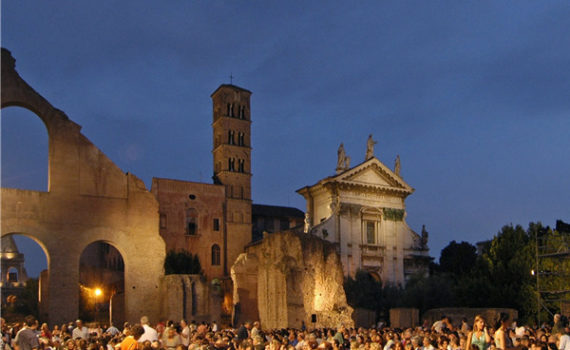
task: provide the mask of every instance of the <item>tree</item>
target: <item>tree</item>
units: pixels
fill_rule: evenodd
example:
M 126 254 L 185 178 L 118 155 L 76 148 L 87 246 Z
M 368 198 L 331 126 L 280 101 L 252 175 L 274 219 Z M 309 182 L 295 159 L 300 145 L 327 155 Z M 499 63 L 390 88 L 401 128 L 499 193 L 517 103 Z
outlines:
M 531 271 L 534 261 L 534 242 L 527 231 L 526 231 L 518 224 L 515 228 L 511 225 L 507 225 L 494 237 L 489 250 L 483 257 L 487 263 L 489 268 L 489 278 L 492 283 L 492 290 L 489 296 L 489 306 L 502 307 L 511 307 L 519 310 L 519 318 L 524 319 L 528 319 L 536 309 L 534 289 Z
M 350 277 L 345 280 L 344 288 L 347 297 L 347 301 L 351 306 L 374 310 L 378 310 L 382 287 L 381 282 L 377 281 L 366 271 L 362 270 L 358 270 L 354 280 Z
M 451 241 L 441 252 L 439 263 L 440 271 L 449 273 L 456 279 L 465 274 L 472 272 L 475 267 L 476 261 L 477 260 L 476 247 L 471 244 L 466 242 L 456 243 L 456 241 Z
M 181 250 L 177 252 L 171 249 L 166 255 L 164 263 L 165 275 L 174 274 L 203 274 L 200 263 L 198 255 L 194 255 L 186 251 Z

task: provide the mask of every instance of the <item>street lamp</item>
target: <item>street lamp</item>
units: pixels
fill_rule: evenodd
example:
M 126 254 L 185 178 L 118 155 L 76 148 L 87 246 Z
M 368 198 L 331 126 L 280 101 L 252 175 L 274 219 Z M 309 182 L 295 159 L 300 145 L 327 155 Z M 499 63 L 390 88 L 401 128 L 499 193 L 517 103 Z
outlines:
M 95 299 L 95 319 L 96 323 L 98 319 L 98 297 L 102 295 L 102 291 L 100 288 L 96 288 L 94 291 Z
M 109 301 L 109 326 L 110 328 L 113 324 L 112 317 L 113 308 L 112 310 L 112 305 L 113 297 L 116 293 L 116 291 L 117 290 L 113 289 L 110 294 Z

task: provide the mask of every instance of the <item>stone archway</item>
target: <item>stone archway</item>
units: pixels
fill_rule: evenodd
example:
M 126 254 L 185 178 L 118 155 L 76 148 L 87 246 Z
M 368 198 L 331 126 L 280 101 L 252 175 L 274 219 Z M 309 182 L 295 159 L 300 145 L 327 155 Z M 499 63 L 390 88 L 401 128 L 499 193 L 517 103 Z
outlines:
M 110 324 L 121 325 L 125 320 L 125 288 L 124 269 L 125 265 L 121 252 L 110 242 L 97 241 L 92 243 L 85 247 L 80 257 L 79 265 L 79 311 L 80 317 L 84 320 L 93 320 L 105 324 Z
M 122 171 L 80 132 L 81 126 L 73 122 L 61 111 L 55 108 L 24 81 L 15 70 L 15 60 L 7 49 L 2 49 L 1 82 L 1 107 L 20 106 L 33 111 L 44 123 L 48 132 L 49 156 L 48 191 L 44 192 L 2 188 L 1 199 L 1 236 L 16 232 L 26 232 L 34 239 L 43 243 L 49 259 L 49 276 L 47 285 L 48 320 L 51 325 L 74 320 L 78 314 L 79 261 L 81 253 L 86 246 L 95 241 L 113 242 L 120 251 L 125 263 L 125 320 L 135 322 L 143 314 L 157 319 L 160 307 L 159 283 L 164 271 L 165 243 L 159 234 L 158 225 L 158 203 L 139 178 L 133 175 Z

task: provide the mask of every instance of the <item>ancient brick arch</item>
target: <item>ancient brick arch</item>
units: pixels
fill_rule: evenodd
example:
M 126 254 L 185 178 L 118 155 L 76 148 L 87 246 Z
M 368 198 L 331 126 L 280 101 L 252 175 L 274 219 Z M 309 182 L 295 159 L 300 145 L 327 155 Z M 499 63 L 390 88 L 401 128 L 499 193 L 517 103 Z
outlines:
M 135 176 L 122 171 L 80 132 L 81 127 L 72 121 L 61 111 L 55 108 L 24 81 L 15 70 L 15 61 L 8 50 L 2 49 L 1 107 L 20 106 L 35 112 L 47 127 L 49 140 L 49 159 L 48 192 L 31 191 L 2 188 L 1 235 L 23 233 L 42 243 L 48 257 L 47 310 L 50 325 L 74 320 L 78 313 L 79 258 L 86 246 L 95 241 L 111 242 L 121 253 L 125 263 L 125 314 L 128 321 L 137 321 L 143 313 L 155 319 L 159 316 L 159 289 L 160 279 L 163 275 L 163 263 L 165 255 L 165 244 L 158 231 L 158 205 L 154 197 L 146 188 L 143 182 Z

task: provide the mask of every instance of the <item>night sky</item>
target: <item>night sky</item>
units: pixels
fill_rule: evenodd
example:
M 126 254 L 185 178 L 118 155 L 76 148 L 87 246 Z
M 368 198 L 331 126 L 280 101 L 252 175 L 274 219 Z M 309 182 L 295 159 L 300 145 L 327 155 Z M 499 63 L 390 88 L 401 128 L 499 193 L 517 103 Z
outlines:
M 2 1 L 2 46 L 10 50 L 16 59 L 16 70 L 33 88 L 82 127 L 82 132 L 124 171 L 133 173 L 150 185 L 153 176 L 211 183 L 212 168 L 211 93 L 221 84 L 231 82 L 252 92 L 252 186 L 254 203 L 293 206 L 305 211 L 305 201 L 294 191 L 335 173 L 337 149 L 342 141 L 354 166 L 364 160 L 368 133 L 378 142 L 374 154 L 391 169 L 400 154 L 403 179 L 416 190 L 407 200 L 407 223 L 418 233 L 424 223 L 430 235 L 430 254 L 438 259 L 441 249 L 452 240 L 474 243 L 491 238 L 506 224 L 521 224 L 524 228 L 533 220 L 553 227 L 556 219 L 570 220 L 570 1 L 250 1 L 17 1 Z M 33 113 L 13 106 L 2 110 L 2 186 L 39 190 L 47 190 L 47 134 L 42 122 Z M 43 263 L 36 262 L 38 252 L 25 252 L 30 276 L 36 276 Z

